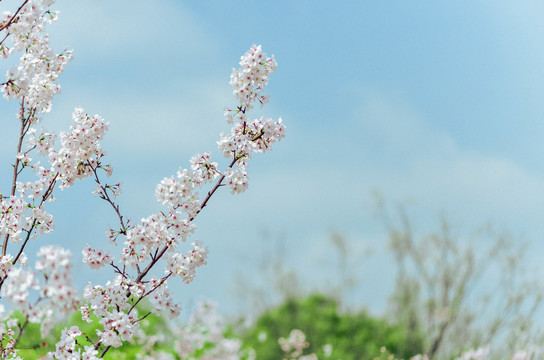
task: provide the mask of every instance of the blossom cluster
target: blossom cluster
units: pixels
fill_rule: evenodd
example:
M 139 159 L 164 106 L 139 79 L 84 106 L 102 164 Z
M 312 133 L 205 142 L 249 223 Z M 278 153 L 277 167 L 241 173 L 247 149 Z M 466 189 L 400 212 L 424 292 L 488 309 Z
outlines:
M 45 308 L 40 309 L 43 314 L 30 322 L 42 322 L 42 333 L 45 334 L 49 332 L 56 319 L 69 315 L 72 311 L 76 310 L 77 301 L 76 300 L 77 291 L 73 284 L 72 273 L 72 257 L 70 252 L 58 246 L 53 245 L 40 248 L 38 252 L 38 259 L 35 266 L 36 270 L 44 276 L 45 282 L 41 287 L 41 294 L 42 298 L 50 300 Z
M 17 323 L 17 319 L 13 317 L 15 311 L 20 311 L 29 323 L 41 324 L 42 337 L 47 335 L 57 320 L 69 314 L 75 310 L 77 305 L 76 292 L 71 275 L 72 265 L 70 252 L 59 247 L 54 245 L 42 247 L 38 252 L 34 270 L 28 268 L 25 255 L 20 256 L 16 266 L 10 266 L 1 289 L 0 294 L 11 306 L 10 310 L 0 315 L 0 320 L 11 319 Z M 38 300 L 32 300 L 30 290 L 35 290 L 40 292 Z M 12 255 L 7 255 L 8 259 Z M 43 278 L 42 283 L 39 278 Z
M 82 251 L 82 261 L 88 265 L 92 269 L 97 269 L 102 267 L 112 262 L 113 258 L 110 253 L 111 252 L 100 250 L 94 249 L 87 245 Z
M 84 346 L 83 351 L 76 347 L 78 345 L 77 338 L 83 334 L 77 326 L 73 326 L 69 329 L 64 329 L 61 334 L 61 339 L 56 345 L 56 350 L 53 352 L 49 352 L 45 358 L 46 360 L 61 359 L 71 359 L 94 360 L 99 359 L 97 350 L 92 345 Z
M 145 286 L 124 278 L 120 274 L 112 281 L 108 281 L 105 286 L 88 284 L 84 291 L 84 296 L 86 305 L 80 307 L 82 318 L 88 322 L 92 322 L 90 315 L 92 313 L 99 319 L 99 323 L 103 325 L 103 331 L 97 331 L 98 341 L 106 346 L 118 347 L 122 345 L 122 341 L 131 340 L 139 329 L 139 323 L 138 312 L 131 303 L 130 299 L 126 294 L 133 294 L 137 296 L 142 296 L 146 290 Z
M 146 287 L 148 294 L 151 294 L 149 299 L 154 308 L 153 307 L 153 312 L 161 314 L 166 314 L 170 318 L 175 318 L 179 315 L 181 311 L 181 307 L 179 303 L 174 303 L 169 290 L 167 281 L 164 278 L 160 280 L 155 278 L 151 278 Z
M 208 249 L 199 242 L 195 240 L 192 244 L 194 248 L 190 251 L 183 253 L 172 252 L 166 255 L 166 271 L 182 278 L 182 279 L 185 284 L 189 284 L 194 278 L 196 274 L 196 268 L 205 265 L 208 253 Z
M 5 43 L 6 36 L 0 45 L 0 54 L 5 58 L 15 52 L 23 52 L 18 66 L 9 70 L 7 74 L 7 81 L 2 84 L 2 91 L 6 99 L 24 99 L 29 114 L 37 112 L 48 112 L 51 108 L 51 101 L 56 94 L 60 92 L 60 86 L 56 83 L 59 76 L 63 71 L 68 61 L 72 60 L 72 51 L 66 50 L 56 55 L 50 47 L 48 35 L 44 33 L 44 25 L 56 20 L 57 14 L 47 9 L 52 4 L 54 0 L 29 0 L 16 16 L 10 12 L 5 12 L 0 20 L 0 32 L 6 32 L 12 40 L 11 46 Z
M 1 290 L 0 295 L 8 301 L 12 305 L 12 309 L 16 310 L 20 310 L 24 312 L 29 312 L 31 307 L 29 301 L 30 289 L 39 289 L 39 284 L 37 279 L 32 271 L 24 269 L 21 267 L 15 267 L 10 270 Z
M 27 204 L 21 197 L 12 196 L 0 202 L 0 237 L 4 238 L 7 236 L 11 237 L 12 241 L 16 243 L 20 242 L 23 234 L 23 229 L 28 228 L 30 224 L 30 219 L 25 216 L 28 209 Z
M 3 359 L 8 358 L 8 356 L 11 356 L 10 359 L 17 360 L 22 359 L 16 355 L 18 351 L 15 347 L 17 343 L 15 330 L 11 329 L 16 327 L 16 321 L 12 320 L 8 321 L 5 323 L 0 323 L 0 337 L 3 346 L 0 353 Z
M 253 102 L 258 101 L 262 104 L 266 104 L 269 100 L 269 96 L 263 93 L 263 89 L 268 83 L 269 75 L 277 69 L 277 64 L 274 57 L 269 57 L 262 51 L 261 46 L 253 45 L 241 58 L 240 64 L 241 69 L 232 71 L 230 83 L 235 89 L 234 94 L 242 106 L 251 108 Z
M 59 178 L 62 182 L 61 188 L 65 188 L 73 185 L 76 179 L 82 179 L 92 175 L 93 169 L 97 167 L 98 163 L 104 154 L 101 148 L 100 143 L 107 130 L 109 125 L 98 115 L 91 116 L 87 114 L 80 108 L 76 108 L 72 116 L 75 124 L 70 127 L 71 133 L 62 132 L 60 136 L 61 142 L 61 147 L 59 151 L 49 150 L 49 160 L 55 173 L 59 175 Z
M 183 219 L 183 215 L 177 211 L 172 209 L 168 212 L 154 214 L 146 218 L 141 219 L 141 224 L 136 225 L 127 231 L 123 249 L 120 260 L 123 265 L 129 265 L 135 267 L 146 262 L 149 256 L 150 256 L 161 247 L 173 250 L 180 240 L 185 241 L 192 232 L 194 232 L 196 225 L 190 223 L 187 219 Z

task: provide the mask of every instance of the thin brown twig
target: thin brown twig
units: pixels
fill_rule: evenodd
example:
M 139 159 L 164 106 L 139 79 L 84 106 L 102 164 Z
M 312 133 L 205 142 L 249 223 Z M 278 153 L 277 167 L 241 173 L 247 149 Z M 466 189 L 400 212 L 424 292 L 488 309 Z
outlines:
M 88 160 L 87 164 L 92 170 L 95 177 L 95 182 L 99 185 L 102 190 L 103 197 L 100 197 L 109 203 L 112 207 L 116 213 L 119 219 L 121 226 L 121 234 L 126 235 L 127 228 L 124 222 L 123 216 L 121 214 L 119 205 L 114 202 L 108 195 L 106 186 L 102 184 L 99 178 L 98 174 L 97 169 L 100 163 L 97 160 L 97 166 L 94 168 Z
M 15 348 L 18 343 L 20 340 L 25 329 L 29 322 L 28 317 L 23 324 L 24 325 L 20 326 L 19 333 L 17 337 L 14 342 L 13 347 Z
M 141 318 L 140 318 L 136 321 L 139 322 L 143 320 L 151 314 L 152 313 L 151 311 L 149 312 Z
M 13 166 L 14 168 L 12 181 L 11 194 L 12 198 L 15 194 L 16 190 L 16 186 L 18 174 L 18 169 L 20 160 L 18 155 L 21 151 L 23 139 L 25 134 L 25 120 L 23 117 L 21 120 L 21 126 L 19 139 L 17 147 L 17 155 Z M 9 234 L 5 234 L 2 250 L 2 256 L 5 256 L 7 252 L 7 246 L 9 238 Z M 24 99 L 21 103 L 21 106 L 24 107 Z
M 30 0 L 25 0 L 23 3 L 17 10 L 12 17 L 5 25 L 0 27 L 0 31 L 2 31 L 11 25 L 11 24 L 16 18 L 18 14 L 22 9 L 28 2 Z
M 170 247 L 167 245 L 165 245 L 158 254 L 149 264 L 143 271 L 139 273 L 135 281 L 137 283 L 141 281 L 151 269 L 155 265 L 168 249 Z M 216 183 L 214 187 L 208 193 L 204 200 L 201 204 L 199 210 L 195 214 L 195 215 L 189 218 L 189 222 L 192 222 L 205 206 L 217 189 L 221 186 L 224 179 L 226 175 L 223 174 Z M 232 168 L 236 163 L 239 159 L 242 159 L 234 154 L 233 159 L 228 168 Z
M 138 303 L 162 285 L 172 274 L 172 272 L 169 273 L 169 274 L 162 278 L 158 284 L 152 289 L 145 293 L 141 296 L 138 299 L 131 307 L 127 313 L 130 314 L 132 310 L 136 307 Z
M 103 358 L 108 351 L 111 347 L 112 346 L 107 346 L 104 350 L 100 356 L 100 358 Z
M 110 264 L 115 270 L 118 274 L 120 274 L 123 278 L 127 279 L 127 278 L 126 274 L 119 269 L 120 268 L 113 263 L 113 262 L 114 261 L 110 262 Z

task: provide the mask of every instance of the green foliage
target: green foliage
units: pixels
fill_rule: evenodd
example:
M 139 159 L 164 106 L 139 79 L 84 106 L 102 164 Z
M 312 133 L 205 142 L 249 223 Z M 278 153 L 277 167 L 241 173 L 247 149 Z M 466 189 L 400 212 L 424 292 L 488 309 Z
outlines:
M 386 348 L 397 357 L 407 358 L 422 351 L 423 343 L 420 336 L 409 336 L 401 327 L 390 324 L 384 319 L 374 317 L 363 311 L 356 313 L 339 313 L 337 301 L 321 295 L 312 295 L 302 299 L 289 299 L 283 304 L 262 314 L 254 325 L 243 338 L 245 347 L 255 349 L 258 360 L 272 359 L 276 360 L 282 358 L 283 353 L 278 343 L 279 337 L 286 337 L 292 329 L 299 329 L 304 332 L 310 345 L 305 354 L 315 353 L 319 359 L 373 359 L 377 356 L 383 356 L 382 346 Z M 328 343 L 332 348 L 332 352 L 327 358 L 324 347 Z M 389 359 L 389 352 L 385 358 Z
M 96 321 L 89 323 L 83 321 L 79 312 L 75 312 L 68 320 L 59 323 L 48 337 L 42 340 L 39 324 L 26 324 L 23 334 L 19 340 L 17 348 L 20 349 L 18 355 L 25 360 L 39 359 L 41 356 L 45 356 L 47 352 L 55 350 L 55 345 L 59 340 L 63 329 L 73 326 L 77 326 L 85 335 L 82 335 L 77 338 L 78 343 L 85 347 L 92 344 L 87 340 L 86 335 L 95 342 L 97 338 L 97 330 L 102 330 L 103 326 Z M 170 334 L 164 330 L 168 328 L 166 320 L 154 314 L 150 314 L 145 319 L 140 322 L 140 327 L 147 336 L 151 336 L 151 334 L 162 334 L 163 337 L 160 342 L 147 342 L 140 344 L 137 340 L 133 342 L 124 342 L 122 347 L 118 348 L 110 348 L 103 359 L 133 359 L 144 350 L 148 350 L 168 352 L 173 354 L 172 347 L 168 345 L 172 343 L 172 339 L 164 338 Z M 144 315 L 149 312 L 148 308 L 144 306 L 138 306 L 139 314 Z M 24 324 L 24 317 L 18 316 L 20 320 L 20 324 Z M 92 314 L 91 316 L 92 320 L 97 320 Z
M 25 326 L 25 320 L 24 316 L 16 312 L 15 316 L 18 320 L 20 326 L 24 326 L 22 335 L 19 339 L 17 346 L 19 356 L 24 359 L 38 359 L 41 355 L 45 355 L 49 351 L 54 351 L 56 341 L 53 334 L 47 337 L 42 339 L 41 332 L 39 324 L 33 324 L 27 323 Z M 60 330 L 59 335 L 60 337 Z
M 313 295 L 306 298 L 288 300 L 283 304 L 262 314 L 255 325 L 242 336 L 243 345 L 246 355 L 254 349 L 258 360 L 269 359 L 277 360 L 282 359 L 284 354 L 277 341 L 281 337 L 287 337 L 292 329 L 299 329 L 304 332 L 309 345 L 304 354 L 315 353 L 319 359 L 344 359 L 393 360 L 399 358 L 406 358 L 421 352 L 423 345 L 420 336 L 410 336 L 400 326 L 390 324 L 384 319 L 371 316 L 365 311 L 354 313 L 340 313 L 337 301 L 322 295 Z M 90 345 L 88 338 L 95 341 L 97 337 L 97 330 L 102 330 L 102 325 L 95 321 L 88 323 L 82 320 L 80 313 L 74 313 L 70 319 L 57 326 L 50 336 L 45 339 L 41 339 L 40 326 L 35 324 L 28 324 L 19 342 L 20 356 L 25 359 L 37 359 L 54 349 L 55 344 L 60 338 L 61 331 L 66 327 L 77 326 L 84 334 L 76 339 L 83 346 Z M 171 353 L 175 359 L 180 359 L 173 350 L 174 339 L 166 320 L 151 313 L 141 322 L 141 328 L 146 335 L 146 341 L 125 342 L 121 348 L 110 348 L 103 359 L 135 359 L 138 354 L 153 354 L 159 352 Z M 211 347 L 216 345 L 212 343 L 206 343 L 203 347 L 195 350 L 191 357 L 198 359 Z M 237 337 L 233 328 L 227 328 L 224 335 L 230 338 Z M 139 313 L 144 316 L 149 310 L 139 306 Z

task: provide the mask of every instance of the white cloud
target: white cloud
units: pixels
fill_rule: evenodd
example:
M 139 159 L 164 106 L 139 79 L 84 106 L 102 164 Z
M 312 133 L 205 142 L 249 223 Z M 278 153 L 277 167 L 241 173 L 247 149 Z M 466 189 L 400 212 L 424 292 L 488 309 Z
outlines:
M 544 180 L 537 174 L 532 173 L 509 158 L 493 154 L 480 153 L 472 149 L 462 147 L 449 135 L 436 131 L 429 124 L 430 119 L 425 119 L 408 105 L 401 102 L 389 100 L 383 96 L 374 94 L 366 97 L 364 104 L 357 111 L 357 121 L 353 125 L 357 132 L 363 134 L 358 151 L 374 154 L 374 158 L 367 161 L 360 170 L 364 173 L 365 182 L 382 190 L 385 194 L 398 199 L 413 198 L 437 210 L 444 210 L 464 215 L 468 221 L 478 221 L 495 220 L 518 229 L 530 225 L 533 230 L 542 231 L 540 216 L 544 211 Z

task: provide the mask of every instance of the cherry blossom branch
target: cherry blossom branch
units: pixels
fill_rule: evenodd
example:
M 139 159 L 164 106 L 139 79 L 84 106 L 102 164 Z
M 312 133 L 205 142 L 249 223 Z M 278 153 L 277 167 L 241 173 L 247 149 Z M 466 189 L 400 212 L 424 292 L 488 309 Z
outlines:
M 14 347 L 16 347 L 16 346 L 20 340 L 20 339 L 22 336 L 26 327 L 29 323 L 28 317 L 27 319 L 26 317 L 24 324 L 19 326 L 19 333 L 14 343 Z
M 145 293 L 140 297 L 138 299 L 132 306 L 128 311 L 127 313 L 130 314 L 135 307 L 136 307 L 138 303 L 157 289 L 172 275 L 172 272 L 170 272 L 170 273 L 161 279 L 158 284 L 146 293 Z
M 104 350 L 100 356 L 100 358 L 103 358 L 104 357 L 111 347 L 111 345 L 109 346 L 107 346 Z
M 26 245 L 31 236 L 33 230 L 37 223 L 37 219 L 34 219 L 32 224 L 29 230 L 27 230 L 27 234 L 24 241 L 23 245 L 22 245 L 13 261 L 13 264 L 16 264 L 19 258 L 23 252 Z M 54 178 L 51 181 L 43 196 L 38 207 L 42 206 L 45 201 L 49 198 L 52 193 L 57 180 L 58 174 L 56 174 Z M 1 287 L 1 282 L 0 284 L 0 289 Z
M 170 247 L 166 244 L 155 257 L 151 261 L 145 269 L 139 273 L 135 281 L 136 283 L 140 283 L 142 280 L 153 267 L 160 259 L 168 249 Z M 206 197 L 201 204 L 199 209 L 194 216 L 189 218 L 189 222 L 192 222 L 200 212 L 203 207 L 205 207 L 210 199 L 219 187 L 223 185 L 222 182 L 225 178 L 225 174 L 222 174 L 218 180 L 213 188 L 208 193 Z M 233 159 L 228 168 L 231 169 L 241 157 L 236 156 L 236 153 Z
M 191 223 L 194 219 L 207 204 L 210 199 L 219 187 L 223 185 L 222 183 L 225 178 L 225 173 L 223 173 L 218 180 L 213 188 L 208 193 L 206 197 L 201 204 L 199 209 L 194 216 L 189 218 L 189 220 Z M 237 156 L 236 155 L 235 153 L 232 161 L 228 167 L 228 169 L 232 169 L 236 162 L 242 158 Z
M 21 125 L 19 138 L 17 146 L 16 158 L 13 167 L 14 168 L 13 173 L 12 183 L 11 190 L 11 197 L 15 196 L 17 179 L 18 179 L 18 176 L 25 166 L 25 162 L 19 171 L 19 167 L 20 159 L 19 155 L 21 152 L 23 140 L 27 133 L 30 127 L 30 123 L 29 119 L 33 114 L 32 110 L 30 111 L 29 118 L 24 118 L 25 101 L 24 96 L 21 102 L 21 107 L 20 111 L 21 115 Z M 9 233 L 5 235 L 2 247 L 2 256 L 5 256 L 7 252 L 7 247 L 10 235 Z M 0 289 L 1 287 L 1 281 L 0 283 Z
M 34 219 L 29 230 L 24 230 L 28 233 L 27 234 L 24 241 L 17 254 L 13 261 L 13 264 L 16 264 L 19 258 L 23 252 L 26 245 L 31 236 L 31 234 L 35 227 L 37 222 L 37 219 Z M 3 282 L 4 279 L 2 279 L 2 281 L 0 283 L 0 289 L 1 289 Z
M 11 196 L 15 196 L 17 178 L 18 174 L 19 160 L 20 162 L 19 156 L 16 156 L 15 162 L 13 166 L 14 169 L 13 174 L 12 184 L 11 191 Z M 17 148 L 17 154 L 21 153 L 22 144 L 25 132 L 25 124 L 24 119 L 21 119 L 21 123 L 20 134 L 18 143 Z M 5 256 L 7 251 L 7 246 L 9 239 L 9 234 L 5 234 L 2 250 L 2 256 Z
M 123 216 L 120 211 L 120 206 L 113 201 L 110 197 L 107 192 L 107 185 L 103 185 L 100 180 L 97 171 L 101 163 L 98 160 L 96 167 L 93 167 L 91 163 L 87 160 L 87 165 L 91 168 L 95 178 L 94 177 L 95 182 L 99 185 L 102 190 L 100 197 L 111 205 L 118 217 L 121 225 L 121 231 L 120 229 L 121 234 L 126 235 L 127 227 L 124 222 Z
M 147 314 L 137 320 L 137 322 L 140 322 L 146 318 L 151 314 L 153 313 L 151 312 L 150 310 Z
M 18 14 L 22 9 L 28 2 L 30 0 L 25 0 L 23 3 L 17 10 L 12 17 L 5 25 L 1 26 L 0 27 L 0 31 L 2 31 L 11 25 L 11 24 L 16 18 Z
M 11 263 L 17 264 L 18 260 L 22 254 L 29 240 L 34 229 L 37 224 L 37 220 L 35 217 L 29 229 L 25 230 L 27 234 L 17 254 Z M 48 187 L 44 193 L 38 207 L 41 207 L 47 200 L 51 195 L 54 189 L 58 175 L 56 174 L 50 183 Z M 7 276 L 0 278 L 0 291 L 2 287 Z M 6 249 L 7 244 L 4 248 Z
M 124 268 L 122 272 L 117 265 L 115 265 L 113 261 L 111 263 L 110 261 L 110 266 L 112 266 L 118 274 L 120 274 L 123 278 L 127 279 L 128 278 L 126 274 L 125 275 L 125 270 Z

